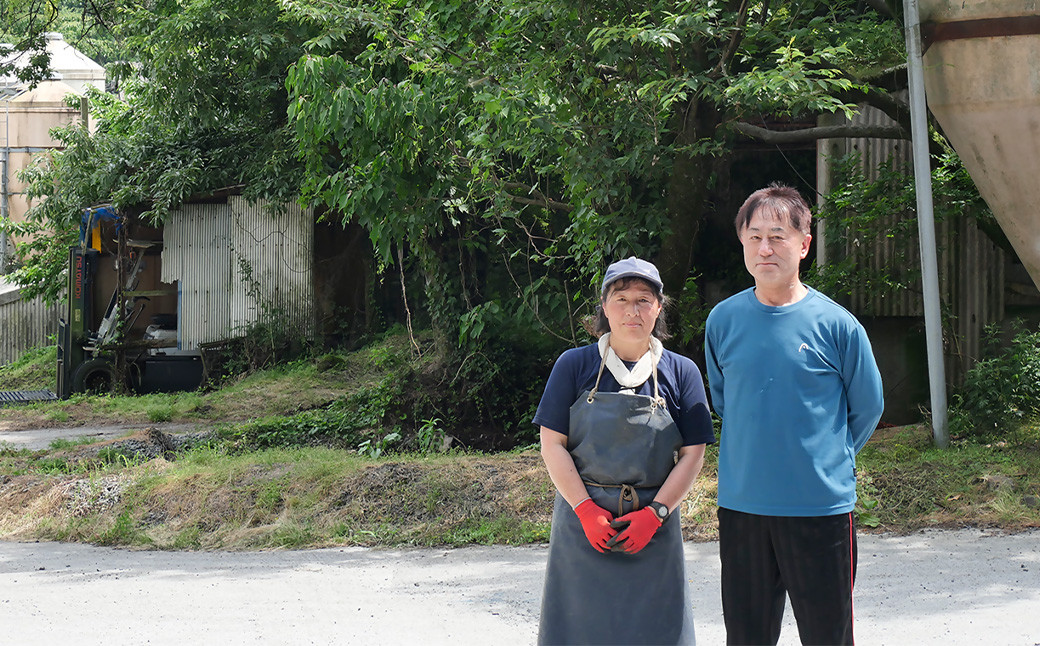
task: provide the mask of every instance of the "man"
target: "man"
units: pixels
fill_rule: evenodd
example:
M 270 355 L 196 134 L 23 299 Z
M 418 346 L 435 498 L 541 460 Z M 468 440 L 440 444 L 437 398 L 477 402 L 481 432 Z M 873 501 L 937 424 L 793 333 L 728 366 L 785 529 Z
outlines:
M 791 187 L 774 184 L 751 195 L 738 212 L 735 223 L 746 263 L 756 285 L 719 303 L 708 316 L 706 331 L 706 365 L 713 407 L 722 420 L 718 475 L 719 527 L 723 606 L 728 645 L 778 643 L 786 593 L 790 598 L 803 644 L 853 644 L 852 592 L 857 558 L 853 513 L 856 497 L 855 454 L 866 444 L 883 412 L 882 383 L 867 335 L 856 319 L 842 307 L 799 280 L 799 262 L 809 254 L 811 213 L 804 199 Z

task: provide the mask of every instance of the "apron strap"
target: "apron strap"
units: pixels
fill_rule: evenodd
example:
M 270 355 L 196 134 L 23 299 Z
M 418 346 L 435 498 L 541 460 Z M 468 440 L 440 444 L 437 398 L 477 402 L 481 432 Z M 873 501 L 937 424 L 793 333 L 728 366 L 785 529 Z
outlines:
M 657 407 L 666 405 L 666 402 L 664 398 L 660 396 L 659 390 L 658 371 L 658 360 L 652 357 L 652 374 L 654 385 L 654 396 L 651 405 L 651 413 L 656 411 Z
M 658 407 L 666 405 L 666 400 L 660 396 L 658 374 L 658 358 L 651 354 L 652 366 L 652 375 L 654 387 L 654 394 L 651 404 L 651 413 L 655 412 Z M 591 389 L 587 398 L 587 403 L 592 404 L 599 387 L 602 375 L 605 367 L 607 354 L 610 350 L 608 345 L 607 351 L 602 353 L 601 360 L 594 387 Z
M 587 400 L 589 404 L 593 403 L 596 393 L 600 384 L 600 380 L 605 367 L 606 357 L 607 352 L 604 352 L 601 358 L 601 363 L 597 375 L 596 382 L 589 394 Z M 608 353 L 609 351 L 609 345 L 608 347 Z
M 640 508 L 640 503 L 636 488 L 629 484 L 611 485 L 597 483 L 589 481 L 582 481 L 587 486 L 591 486 L 605 489 L 610 488 L 619 488 L 619 492 L 617 510 L 616 516 L 624 515 L 624 502 L 630 502 L 633 504 L 632 510 L 635 511 Z

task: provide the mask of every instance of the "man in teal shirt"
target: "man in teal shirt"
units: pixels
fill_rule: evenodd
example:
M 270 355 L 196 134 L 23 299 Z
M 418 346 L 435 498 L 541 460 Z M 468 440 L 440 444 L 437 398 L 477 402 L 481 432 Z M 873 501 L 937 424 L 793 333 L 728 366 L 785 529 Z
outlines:
M 882 381 L 865 330 L 849 312 L 799 279 L 799 263 L 809 252 L 811 215 L 807 204 L 795 189 L 775 184 L 751 194 L 739 211 L 735 223 L 754 286 L 719 303 L 708 316 L 706 332 L 706 365 L 713 407 L 723 421 L 719 451 L 718 492 L 723 605 L 728 644 L 777 644 L 786 595 L 791 599 L 803 644 L 853 644 L 852 590 L 856 566 L 856 543 L 853 513 L 856 499 L 855 455 L 868 440 L 883 412 Z

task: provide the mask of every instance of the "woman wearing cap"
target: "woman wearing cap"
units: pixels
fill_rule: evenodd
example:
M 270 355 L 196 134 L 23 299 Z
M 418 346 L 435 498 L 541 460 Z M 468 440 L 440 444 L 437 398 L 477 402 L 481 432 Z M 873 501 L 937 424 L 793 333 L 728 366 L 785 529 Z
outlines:
M 539 635 L 539 644 L 694 644 L 694 630 L 684 568 L 680 519 L 675 511 L 700 471 L 706 444 L 715 440 L 700 371 L 690 359 L 663 349 L 660 339 L 666 337 L 662 311 L 665 301 L 660 273 L 652 263 L 633 257 L 611 264 L 605 275 L 596 322 L 597 343 L 563 352 L 554 366 L 533 422 L 540 426 L 541 452 L 556 492 Z

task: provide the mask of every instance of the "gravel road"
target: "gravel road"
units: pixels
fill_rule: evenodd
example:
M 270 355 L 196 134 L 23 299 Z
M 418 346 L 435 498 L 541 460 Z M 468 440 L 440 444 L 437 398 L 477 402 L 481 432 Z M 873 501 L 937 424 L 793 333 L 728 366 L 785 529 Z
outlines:
M 4 643 L 28 645 L 213 644 L 439 644 L 455 646 L 534 643 L 536 632 L 546 551 L 545 546 L 447 549 L 372 550 L 359 548 L 245 553 L 148 552 L 57 543 L 0 543 L 0 621 Z M 870 645 L 1040 646 L 1040 531 L 1007 536 L 975 530 L 925 532 L 906 537 L 861 536 L 856 603 L 858 643 Z M 685 545 L 700 645 L 725 643 L 718 590 L 719 568 L 716 543 Z M 780 644 L 797 644 L 797 633 L 789 611 Z
M 48 449 L 54 440 L 73 440 L 82 438 L 97 441 L 109 440 L 128 435 L 136 431 L 152 428 L 156 428 L 168 434 L 177 433 L 184 433 L 197 429 L 195 424 L 158 424 L 144 424 L 113 426 L 86 426 L 66 428 L 20 429 L 15 430 L 5 429 L 0 424 L 0 446 L 7 446 L 14 449 L 41 450 Z

